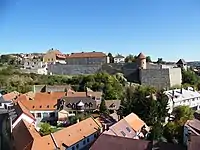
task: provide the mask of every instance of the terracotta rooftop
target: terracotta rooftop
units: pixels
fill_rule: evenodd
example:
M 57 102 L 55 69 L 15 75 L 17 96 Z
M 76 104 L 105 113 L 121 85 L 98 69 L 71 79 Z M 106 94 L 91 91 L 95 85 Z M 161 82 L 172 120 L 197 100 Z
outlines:
M 22 120 L 21 120 L 16 126 L 13 130 L 12 134 L 14 139 L 15 150 L 37 150 L 41 149 L 48 150 L 54 150 L 55 148 L 55 146 L 53 141 L 50 135 L 45 136 L 41 137 L 40 135 L 35 129 L 33 125 L 27 123 L 26 121 Z
M 68 55 L 64 54 L 56 54 L 56 57 L 62 59 L 66 59 Z
M 119 136 L 123 137 L 132 138 L 136 136 L 136 131 L 133 130 L 127 122 L 123 119 L 121 120 L 110 127 L 108 131 L 106 131 L 102 134 L 107 134 L 112 135 Z
M 15 112 L 16 112 L 18 117 L 23 113 L 34 120 L 35 120 L 35 118 L 25 106 L 19 101 L 14 105 Z
M 74 58 L 95 58 L 106 57 L 107 55 L 102 52 L 83 52 L 79 53 L 73 53 L 67 57 L 69 58 L 67 59 Z
M 17 101 L 20 101 L 27 109 L 32 110 L 55 110 L 56 108 L 58 98 L 59 99 L 65 96 L 66 92 L 48 92 L 44 93 L 35 93 L 35 94 L 31 96 L 30 93 L 25 94 L 21 95 L 17 98 Z
M 20 94 L 19 92 L 15 91 L 8 93 L 4 95 L 3 96 L 4 100 L 13 100 L 17 98 Z
M 53 134 L 54 137 L 58 145 L 59 148 L 63 144 L 67 146 L 71 146 L 78 142 L 79 141 L 92 134 L 99 131 L 99 127 L 101 126 L 100 121 L 99 123 L 96 119 L 94 122 L 93 118 L 89 118 L 66 128 L 58 131 L 54 133 Z
M 139 118 L 136 114 L 132 113 L 130 114 L 123 119 L 136 131 L 140 130 L 145 124 L 144 121 Z
M 142 59 L 146 59 L 146 56 L 142 53 L 140 53 L 137 58 Z

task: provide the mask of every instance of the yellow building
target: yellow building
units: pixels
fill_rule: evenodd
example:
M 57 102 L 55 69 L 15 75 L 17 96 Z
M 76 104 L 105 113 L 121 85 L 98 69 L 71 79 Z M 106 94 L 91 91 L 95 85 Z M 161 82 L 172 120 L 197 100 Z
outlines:
M 66 63 L 65 59 L 66 61 L 66 55 L 61 53 L 59 50 L 54 50 L 53 48 L 48 51 L 47 52 L 44 56 L 43 58 L 43 62 L 52 63 L 56 63 L 57 62 L 65 64 Z

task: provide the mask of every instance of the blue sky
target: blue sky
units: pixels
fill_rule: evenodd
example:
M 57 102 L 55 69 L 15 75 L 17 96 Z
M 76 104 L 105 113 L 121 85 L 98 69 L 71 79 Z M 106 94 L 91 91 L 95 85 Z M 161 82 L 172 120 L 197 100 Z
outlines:
M 0 53 L 45 52 L 51 48 L 55 48 L 59 49 L 64 53 L 68 53 L 80 51 L 97 51 L 110 52 L 114 54 L 120 53 L 125 55 L 132 54 L 137 54 L 141 52 L 152 57 L 155 61 L 159 56 L 166 60 L 176 60 L 181 57 L 188 61 L 193 60 L 200 60 L 200 0 L 0 0 Z

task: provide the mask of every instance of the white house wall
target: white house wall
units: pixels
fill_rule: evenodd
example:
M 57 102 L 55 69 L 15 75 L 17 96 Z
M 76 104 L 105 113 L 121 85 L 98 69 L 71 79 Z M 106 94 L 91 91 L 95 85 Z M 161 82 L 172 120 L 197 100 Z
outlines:
M 36 120 L 36 125 L 37 125 L 41 122 L 44 117 L 44 113 L 48 113 L 46 114 L 50 115 L 50 113 L 55 113 L 55 118 L 58 117 L 58 112 L 55 110 L 51 110 L 53 111 L 29 111 L 35 116 Z M 37 113 L 41 113 L 41 117 L 37 117 Z
M 98 132 L 94 133 L 91 135 L 87 137 L 75 144 L 65 149 L 66 150 L 72 150 L 73 146 L 74 148 L 74 150 L 79 150 L 80 150 L 87 146 L 96 140 L 95 136 L 93 135 L 98 134 L 96 133 Z M 86 144 L 84 146 L 83 142 L 85 139 Z M 76 146 L 78 144 L 79 144 L 79 148 L 77 149 Z M 89 137 L 89 142 L 87 142 L 87 140 Z
M 24 114 L 21 114 L 14 123 L 13 122 L 12 128 L 16 128 L 15 127 L 22 119 L 31 124 L 32 122 L 33 124 L 34 120 L 28 116 Z

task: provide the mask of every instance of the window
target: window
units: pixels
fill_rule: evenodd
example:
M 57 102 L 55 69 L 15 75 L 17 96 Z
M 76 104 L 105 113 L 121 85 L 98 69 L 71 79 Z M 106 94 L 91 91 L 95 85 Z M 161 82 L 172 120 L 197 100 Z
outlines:
M 73 148 L 72 146 L 72 150 L 75 150 L 74 146 Z
M 122 131 L 121 132 L 121 133 L 125 138 L 126 134 Z
M 37 118 L 41 118 L 41 113 L 37 113 Z
M 130 127 L 126 127 L 127 131 L 130 132 L 132 131 L 128 128 Z
M 97 133 L 95 133 L 94 136 L 95 139 L 97 137 Z
M 43 117 L 48 117 L 48 113 L 43 113 Z
M 0 106 L 2 106 L 2 103 L 0 103 Z
M 89 139 L 88 137 L 87 140 L 88 144 L 90 140 Z
M 87 144 L 86 143 L 85 139 L 83 142 L 83 145 Z
M 53 112 L 51 112 L 50 115 L 50 117 L 55 117 L 55 113 Z
M 7 109 L 7 105 L 4 105 L 4 108 Z

